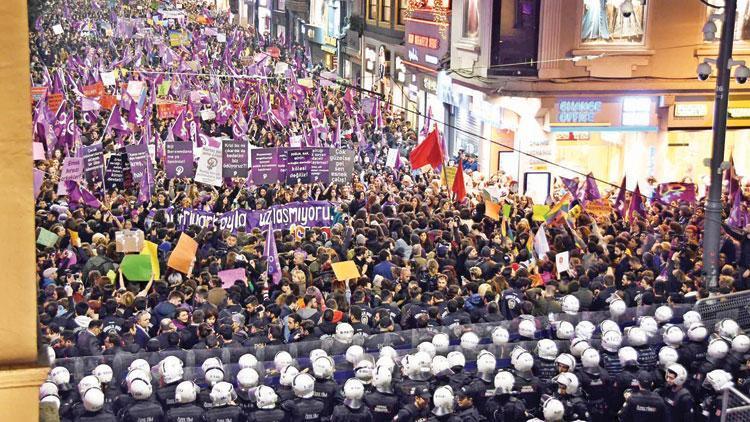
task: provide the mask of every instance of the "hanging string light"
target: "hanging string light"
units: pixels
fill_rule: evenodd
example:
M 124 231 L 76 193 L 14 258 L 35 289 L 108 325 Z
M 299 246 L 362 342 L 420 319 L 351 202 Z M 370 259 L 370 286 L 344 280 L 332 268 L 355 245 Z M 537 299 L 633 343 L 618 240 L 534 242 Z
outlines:
M 405 18 L 407 19 L 411 18 L 414 11 L 424 7 L 425 0 L 407 0 L 407 6 L 405 12 Z
M 449 20 L 450 8 L 450 0 L 434 0 L 433 10 L 434 16 L 434 21 L 438 24 L 439 28 L 439 33 L 442 39 L 447 41 L 448 37 Z

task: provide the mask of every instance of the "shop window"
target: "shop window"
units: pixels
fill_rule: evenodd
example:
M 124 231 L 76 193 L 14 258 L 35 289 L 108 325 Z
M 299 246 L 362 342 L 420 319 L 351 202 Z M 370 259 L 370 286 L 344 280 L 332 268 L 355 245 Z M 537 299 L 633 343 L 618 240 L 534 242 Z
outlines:
M 626 44 L 642 44 L 644 39 L 647 6 L 645 0 L 632 0 L 633 12 L 625 18 L 620 8 L 623 0 L 581 0 L 583 4 L 583 10 L 581 30 L 581 39 L 584 44 L 612 44 L 617 45 Z
M 406 17 L 409 1 L 410 0 L 397 0 L 398 2 L 397 24 L 403 26 L 404 26 L 406 21 Z
M 373 21 L 377 20 L 378 10 L 378 0 L 368 0 L 367 17 L 368 20 L 372 20 Z
M 623 99 L 622 126 L 648 126 L 650 122 L 651 110 L 651 99 L 647 97 L 628 97 Z
M 540 0 L 495 0 L 495 6 L 499 13 L 494 13 L 492 19 L 498 24 L 493 24 L 492 37 L 491 66 L 489 73 L 500 75 L 535 75 L 538 48 Z M 465 29 L 471 27 L 466 19 Z M 466 31 L 464 35 L 471 35 Z
M 734 40 L 741 41 L 750 41 L 750 0 L 737 0 L 737 8 L 734 35 Z M 714 20 L 718 30 L 715 42 L 718 44 L 722 29 L 722 22 L 719 18 Z M 724 0 L 711 0 L 712 5 L 723 7 L 725 2 Z M 708 16 L 713 13 L 718 13 L 721 9 L 715 9 L 707 5 L 707 12 Z
M 391 21 L 392 5 L 392 1 L 394 0 L 380 0 L 381 2 L 381 9 L 380 20 L 381 22 L 390 23 Z

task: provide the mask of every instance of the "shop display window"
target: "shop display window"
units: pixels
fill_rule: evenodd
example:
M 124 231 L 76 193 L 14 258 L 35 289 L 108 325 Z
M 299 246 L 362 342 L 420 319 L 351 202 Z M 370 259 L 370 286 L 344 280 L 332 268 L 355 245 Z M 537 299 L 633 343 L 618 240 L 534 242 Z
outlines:
M 623 15 L 621 8 L 624 0 L 581 0 L 583 4 L 583 10 L 581 30 L 581 39 L 584 44 L 642 44 L 644 40 L 647 5 L 644 0 L 632 0 L 633 11 L 627 17 Z

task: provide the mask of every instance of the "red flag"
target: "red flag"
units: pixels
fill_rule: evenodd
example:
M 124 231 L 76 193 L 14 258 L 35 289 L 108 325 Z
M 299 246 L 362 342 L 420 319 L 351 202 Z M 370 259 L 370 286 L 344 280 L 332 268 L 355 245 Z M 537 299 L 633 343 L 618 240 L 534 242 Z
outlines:
M 437 130 L 433 130 L 419 145 L 412 150 L 409 157 L 412 168 L 417 169 L 429 164 L 434 168 L 440 166 L 443 162 L 443 155 L 439 143 L 439 136 Z
M 457 169 L 455 177 L 453 182 L 452 191 L 455 193 L 457 202 L 462 202 L 466 196 L 466 190 L 464 181 L 463 168 L 463 163 L 460 159 Z

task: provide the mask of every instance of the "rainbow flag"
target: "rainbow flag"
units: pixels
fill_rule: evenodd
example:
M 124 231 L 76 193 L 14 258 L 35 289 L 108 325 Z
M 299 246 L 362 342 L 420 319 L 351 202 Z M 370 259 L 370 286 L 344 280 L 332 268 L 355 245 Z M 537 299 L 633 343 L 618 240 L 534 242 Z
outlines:
M 557 223 L 567 214 L 570 207 L 570 203 L 572 202 L 573 198 L 570 193 L 566 193 L 545 215 L 545 219 L 548 225 Z

